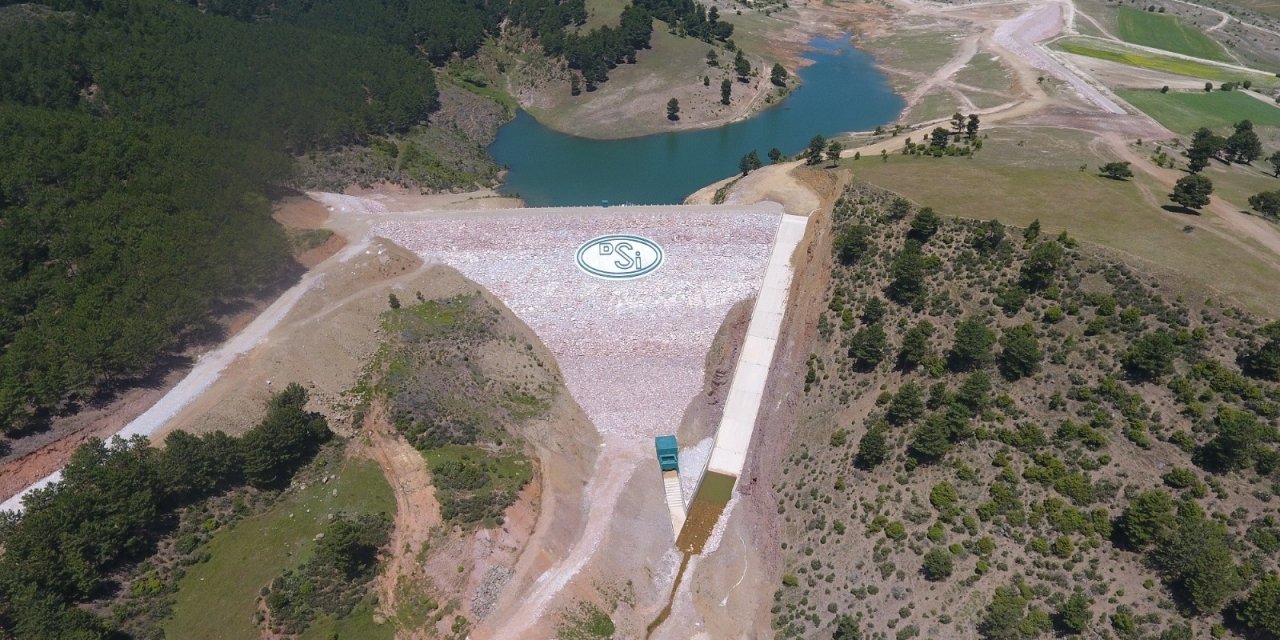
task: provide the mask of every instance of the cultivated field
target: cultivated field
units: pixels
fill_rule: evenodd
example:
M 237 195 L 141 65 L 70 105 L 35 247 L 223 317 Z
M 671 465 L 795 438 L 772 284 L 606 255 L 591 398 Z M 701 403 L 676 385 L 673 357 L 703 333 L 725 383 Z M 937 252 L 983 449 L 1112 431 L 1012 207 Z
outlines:
M 1102 59 L 1150 70 L 1203 79 L 1218 82 L 1238 82 L 1249 80 L 1257 86 L 1273 86 L 1277 84 L 1276 78 L 1262 74 L 1239 71 L 1186 59 L 1177 58 L 1125 48 L 1123 45 L 1097 40 L 1066 38 L 1054 42 L 1054 48 L 1073 54 Z
M 1118 92 L 1120 96 L 1173 131 L 1187 135 L 1201 127 L 1216 129 L 1225 128 L 1243 120 L 1249 120 L 1258 126 L 1280 126 L 1280 107 L 1242 92 L 1171 91 L 1167 93 L 1151 90 L 1129 90 Z
M 1234 62 L 1221 45 L 1193 26 L 1175 17 L 1128 7 L 1119 7 L 1117 19 L 1117 35 L 1123 40 L 1129 42 L 1205 59 L 1227 62 Z

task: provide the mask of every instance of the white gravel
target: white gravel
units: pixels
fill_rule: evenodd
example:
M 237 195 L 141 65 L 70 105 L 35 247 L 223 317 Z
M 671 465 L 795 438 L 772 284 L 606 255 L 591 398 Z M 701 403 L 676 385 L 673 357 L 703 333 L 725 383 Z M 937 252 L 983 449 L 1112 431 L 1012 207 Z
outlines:
M 470 213 L 409 219 L 398 217 L 377 223 L 372 232 L 412 250 L 425 260 L 452 266 L 494 294 L 535 331 L 556 358 L 570 392 L 605 439 L 640 443 L 654 436 L 675 433 L 687 404 L 702 388 L 706 353 L 730 306 L 757 292 L 782 215 L 779 206 L 769 205 L 746 208 L 676 207 L 631 207 L 607 209 L 526 210 L 517 215 L 480 215 Z M 614 233 L 634 234 L 657 241 L 665 251 L 664 265 L 647 277 L 623 282 L 590 277 L 578 269 L 573 258 L 579 246 L 591 238 Z
M 344 213 L 369 214 L 386 214 L 389 210 L 385 203 L 370 198 L 327 192 L 308 192 L 308 196 L 322 203 L 332 211 Z
M 1053 2 L 1031 8 L 1016 18 L 1003 23 L 995 30 L 994 39 L 998 44 L 1023 59 L 1032 66 L 1042 70 L 1067 83 L 1087 101 L 1105 112 L 1115 114 L 1126 114 L 1125 109 L 1077 73 L 1049 54 L 1039 43 L 1057 35 L 1062 29 L 1064 5 Z M 1066 11 L 1074 10 L 1068 5 Z

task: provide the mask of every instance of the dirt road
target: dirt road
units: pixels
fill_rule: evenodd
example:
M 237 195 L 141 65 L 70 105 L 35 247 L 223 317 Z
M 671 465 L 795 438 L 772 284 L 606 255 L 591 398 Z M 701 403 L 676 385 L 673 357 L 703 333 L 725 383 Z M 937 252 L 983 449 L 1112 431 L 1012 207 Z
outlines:
M 403 578 L 414 575 L 420 553 L 430 537 L 432 530 L 441 523 L 440 511 L 425 458 L 396 432 L 386 418 L 385 410 L 381 402 L 375 402 L 365 419 L 359 435 L 367 439 L 367 443 L 356 445 L 378 463 L 394 493 L 396 501 L 396 512 L 385 566 L 376 583 L 380 612 L 389 617 L 395 614 L 398 602 L 398 586 Z

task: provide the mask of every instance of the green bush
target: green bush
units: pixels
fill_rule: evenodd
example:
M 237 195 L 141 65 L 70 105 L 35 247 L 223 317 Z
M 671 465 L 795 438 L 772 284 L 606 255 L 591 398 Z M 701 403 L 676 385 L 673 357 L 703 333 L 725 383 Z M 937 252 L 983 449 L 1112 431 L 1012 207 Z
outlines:
M 860 468 L 868 470 L 872 469 L 885 461 L 890 453 L 887 437 L 887 428 L 881 424 L 877 424 L 868 429 L 859 442 L 859 447 L 854 463 Z
M 1122 356 L 1121 361 L 1125 369 L 1134 377 L 1140 380 L 1156 381 L 1173 371 L 1173 365 L 1177 352 L 1177 345 L 1173 335 L 1166 331 L 1156 331 L 1143 335 L 1134 341 Z
M 950 551 L 942 547 L 935 547 L 926 554 L 923 561 L 922 572 L 926 579 L 935 582 L 945 580 L 952 575 L 954 567 L 954 559 Z
M 929 498 L 931 505 L 935 507 L 940 513 L 949 513 L 954 510 L 955 506 L 959 499 L 958 494 L 954 486 L 949 482 L 943 481 L 934 485 L 930 492 Z
M 1273 638 L 1280 637 L 1280 577 L 1271 574 L 1265 578 L 1251 590 L 1239 610 L 1238 617 L 1250 630 Z
M 1090 601 L 1081 591 L 1075 591 L 1061 606 L 1057 611 L 1058 625 L 1065 633 L 1083 633 L 1091 620 Z
M 1002 350 L 999 356 L 999 363 L 1000 369 L 1005 378 L 1012 381 L 1031 375 L 1039 369 L 1043 356 L 1033 325 L 1029 323 L 1005 329 L 1000 340 Z
M 949 362 L 952 369 L 956 371 L 963 371 L 984 366 L 992 360 L 992 348 L 996 341 L 995 334 L 981 318 L 970 316 L 961 321 L 957 327 L 952 348 L 949 353 Z

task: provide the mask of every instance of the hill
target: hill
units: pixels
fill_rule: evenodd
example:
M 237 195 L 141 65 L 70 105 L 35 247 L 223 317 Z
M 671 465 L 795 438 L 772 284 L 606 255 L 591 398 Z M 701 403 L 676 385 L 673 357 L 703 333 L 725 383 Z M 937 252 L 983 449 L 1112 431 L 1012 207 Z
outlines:
M 1115 634 L 1109 637 L 1204 638 L 1215 625 L 1265 625 L 1239 604 L 1276 569 L 1272 497 L 1277 488 L 1276 416 L 1280 414 L 1280 390 L 1272 360 L 1280 349 L 1276 324 L 1263 325 L 1226 301 L 1175 295 L 1170 286 L 1062 235 L 1055 238 L 990 222 L 945 220 L 894 195 L 865 185 L 853 185 L 836 204 L 832 271 L 792 443 L 775 489 L 782 526 L 784 575 L 775 595 L 774 626 L 780 637 L 948 637 L 1031 638 L 1051 632 Z

